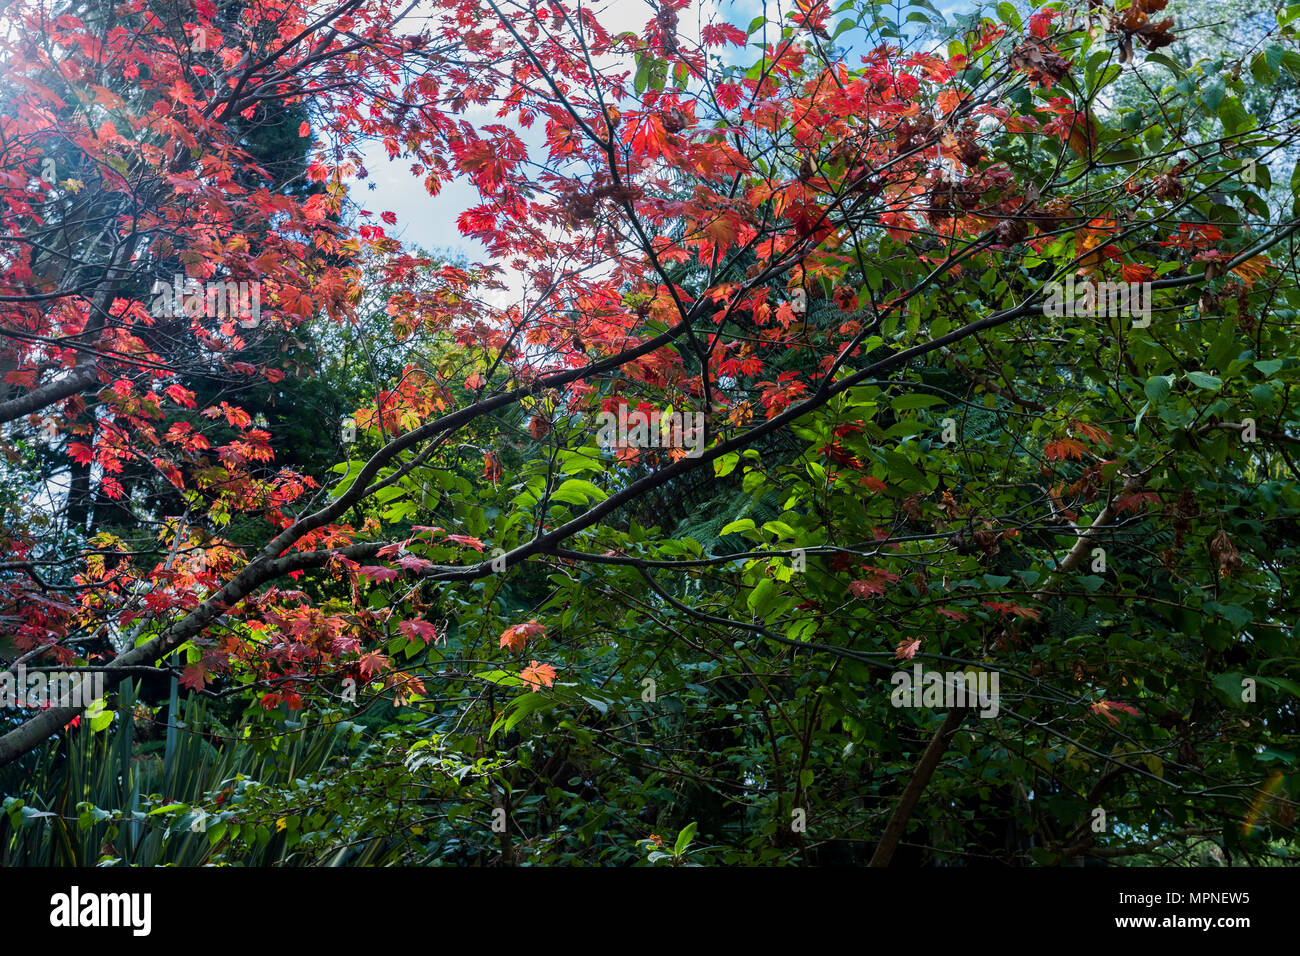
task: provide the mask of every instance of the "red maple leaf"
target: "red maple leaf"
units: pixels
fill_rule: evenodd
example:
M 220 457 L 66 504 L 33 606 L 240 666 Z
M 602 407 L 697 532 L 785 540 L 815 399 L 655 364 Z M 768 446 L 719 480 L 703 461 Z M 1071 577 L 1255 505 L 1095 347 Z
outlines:
M 450 541 L 465 546 L 473 548 L 482 553 L 484 549 L 484 543 L 478 538 L 473 536 L 454 534 L 449 534 L 443 540 Z
M 164 392 L 173 402 L 186 408 L 196 408 L 196 403 L 195 394 L 191 391 L 178 384 L 173 384 L 165 387 Z
M 79 442 L 72 442 L 67 447 L 68 455 L 75 461 L 82 465 L 89 465 L 94 459 L 94 451 L 88 446 Z
M 210 679 L 206 669 L 201 662 L 188 665 L 184 670 L 178 682 L 179 686 L 191 689 L 197 692 L 202 691 Z
M 629 112 L 625 118 L 627 121 L 623 128 L 623 141 L 631 145 L 634 157 L 640 160 L 653 160 L 674 152 L 670 149 L 668 133 L 665 129 L 662 117 L 654 111 Z
M 747 34 L 738 27 L 730 24 L 707 24 L 700 29 L 701 42 L 706 46 L 720 46 L 729 44 L 744 46 L 747 41 Z
M 427 644 L 438 641 L 439 639 L 434 625 L 424 620 L 415 619 L 403 621 L 399 625 L 399 629 L 411 639 L 421 639 Z
M 388 658 L 377 650 L 372 650 L 360 656 L 357 662 L 358 672 L 363 679 L 368 679 L 374 675 L 383 671 L 388 666 Z
M 883 581 L 875 577 L 871 579 L 865 579 L 853 580 L 849 585 L 848 590 L 854 595 L 862 599 L 866 599 L 884 594 L 885 590 Z
M 798 372 L 788 372 L 779 374 L 777 382 L 764 381 L 756 384 L 764 390 L 760 400 L 767 411 L 767 418 L 771 418 L 783 411 L 796 399 L 807 393 L 807 387 L 803 382 L 797 381 Z
M 1009 602 L 985 602 L 984 607 L 1007 616 L 1013 616 L 1017 618 L 1025 618 L 1036 621 L 1040 620 L 1040 611 Z
M 1118 513 L 1127 511 L 1138 512 L 1144 510 L 1148 505 L 1161 503 L 1159 493 L 1151 492 L 1140 492 L 1118 497 L 1115 501 L 1115 508 Z

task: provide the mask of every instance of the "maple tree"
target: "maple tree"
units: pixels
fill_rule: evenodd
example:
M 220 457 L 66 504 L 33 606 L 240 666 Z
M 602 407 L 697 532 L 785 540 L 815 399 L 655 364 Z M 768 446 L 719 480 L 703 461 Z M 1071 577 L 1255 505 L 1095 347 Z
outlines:
M 1294 841 L 1295 609 L 1289 605 L 1297 498 L 1294 239 L 1297 117 L 1252 115 L 1242 104 L 1250 76 L 1300 75 L 1292 7 L 1235 67 L 1169 59 L 1178 29 L 1159 1 L 945 18 L 922 0 L 900 7 L 801 0 L 782 18 L 695 26 L 688 2 L 664 0 L 640 29 L 616 33 L 580 4 L 439 0 L 418 22 L 378 0 L 172 4 L 16 1 L 9 6 L 0 164 L 7 481 L 5 608 L 16 663 L 96 667 L 111 684 L 162 665 L 189 694 L 240 700 L 245 721 L 335 711 L 345 685 L 427 722 L 419 742 L 391 728 L 355 773 L 389 773 L 392 747 L 406 755 L 401 786 L 514 814 L 512 829 L 473 836 L 468 809 L 446 831 L 507 861 L 567 852 L 613 829 L 612 859 L 666 822 L 699 829 L 736 860 L 825 862 L 841 852 L 887 865 L 912 826 L 949 853 L 1048 862 L 1136 855 L 1212 834 L 1223 852 L 1264 853 L 1257 836 Z M 307 374 L 275 346 L 298 335 L 365 340 L 369 393 L 342 423 L 332 469 L 292 469 L 244 400 Z M 407 162 L 430 194 L 466 182 L 478 198 L 456 221 L 489 261 L 441 263 L 388 235 L 402 212 L 363 210 L 351 196 L 371 141 Z M 887 678 L 906 661 L 1000 674 L 1003 716 L 974 730 L 969 708 L 893 709 Z M 304 110 L 311 190 L 296 194 L 249 154 L 250 131 L 278 103 Z M 643 440 L 600 448 L 597 414 L 702 415 L 702 447 Z M 159 315 L 157 282 L 257 282 L 261 313 L 211 315 L 205 300 Z M 1148 314 L 1044 309 L 1051 286 L 1067 281 L 1094 290 L 1149 282 Z M 0 736 L 0 765 L 21 759 L 78 716 L 53 706 Z M 77 517 L 53 477 L 78 474 L 117 508 L 111 528 Z M 1005 820 L 1023 844 L 1008 852 L 973 823 L 953 837 L 950 808 Z M 337 804 L 383 833 L 422 826 L 342 792 Z M 1104 800 L 1148 835 L 1098 839 L 1087 813 Z M 273 813 L 261 793 L 221 804 L 231 821 Z M 419 776 L 430 767 L 476 787 L 468 798 Z M 23 483 L 36 451 L 68 470 Z M 1149 96 L 1115 107 L 1109 88 L 1139 82 Z M 1254 789 L 1275 770 L 1285 784 L 1262 805 Z

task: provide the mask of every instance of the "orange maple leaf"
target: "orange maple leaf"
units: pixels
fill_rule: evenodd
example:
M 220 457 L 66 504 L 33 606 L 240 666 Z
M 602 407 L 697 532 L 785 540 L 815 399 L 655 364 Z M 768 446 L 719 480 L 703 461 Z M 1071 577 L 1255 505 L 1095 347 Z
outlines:
M 1075 237 L 1076 257 L 1078 261 L 1078 274 L 1087 276 L 1101 266 L 1107 250 L 1111 248 L 1105 245 L 1107 239 L 1118 231 L 1118 224 L 1114 218 L 1093 218 L 1083 227 L 1077 231 Z
M 1265 255 L 1257 255 L 1246 260 L 1233 269 L 1232 273 L 1244 280 L 1248 287 L 1256 280 L 1263 277 L 1270 262 Z
M 1078 440 L 1069 438 L 1064 438 L 1046 444 L 1044 448 L 1044 456 L 1046 460 L 1059 460 L 1064 461 L 1071 458 L 1082 460 L 1087 452 L 1086 446 Z
M 1072 421 L 1072 428 L 1076 435 L 1081 435 L 1091 441 L 1099 443 L 1109 447 L 1113 444 L 1113 440 L 1108 432 L 1097 426 L 1077 421 Z
M 1118 725 L 1119 719 L 1112 711 L 1118 711 L 1139 717 L 1140 711 L 1133 706 L 1115 701 L 1101 699 L 1091 705 L 1089 710 L 1092 714 L 1104 717 L 1113 725 Z
M 546 628 L 534 619 L 532 619 L 526 623 L 509 627 L 502 633 L 499 646 L 508 648 L 513 652 L 523 651 L 528 638 L 544 635 Z
M 1081 157 L 1087 156 L 1093 148 L 1097 140 L 1099 130 L 1095 121 L 1089 113 L 1077 113 L 1069 129 L 1067 142 L 1071 150 Z
M 406 672 L 398 671 L 388 676 L 385 681 L 385 689 L 394 688 L 393 702 L 394 706 L 400 706 L 405 703 L 426 696 L 426 688 L 420 679 Z
M 556 676 L 556 671 L 551 665 L 532 660 L 529 667 L 523 669 L 519 676 L 535 691 L 541 686 L 552 687 Z

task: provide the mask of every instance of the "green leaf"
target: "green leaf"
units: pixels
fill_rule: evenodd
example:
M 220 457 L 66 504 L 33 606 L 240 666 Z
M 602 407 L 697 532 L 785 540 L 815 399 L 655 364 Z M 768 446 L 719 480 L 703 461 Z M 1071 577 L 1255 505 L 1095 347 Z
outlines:
M 1213 679 L 1214 686 L 1234 705 L 1238 707 L 1243 706 L 1242 695 L 1243 687 L 1242 683 L 1243 674 L 1239 672 L 1229 672 L 1218 676 Z
M 929 407 L 942 404 L 945 400 L 937 396 L 924 394 L 908 394 L 895 399 L 890 402 L 891 407 L 897 412 Z
M 1297 755 L 1291 752 L 1271 747 L 1262 747 L 1255 758 L 1264 762 L 1279 761 L 1290 766 L 1296 762 Z
M 1258 383 L 1251 388 L 1249 393 L 1256 404 L 1263 406 L 1271 403 L 1276 393 L 1273 387 L 1266 383 Z
M 734 533 L 750 530 L 754 530 L 756 527 L 754 520 L 747 518 L 743 518 L 729 523 L 720 530 L 719 535 L 721 537 Z
M 86 710 L 92 732 L 100 732 L 106 729 L 112 724 L 115 711 L 106 708 L 96 711 L 90 709 Z
M 1287 51 L 1283 53 L 1280 61 L 1281 67 L 1289 73 L 1295 80 L 1300 81 L 1300 53 L 1293 51 Z
M 1281 677 L 1257 677 L 1258 682 L 1267 686 L 1277 689 L 1285 690 L 1294 696 L 1300 697 L 1300 683 L 1290 679 Z
M 592 500 L 603 501 L 608 497 L 607 493 L 591 482 L 583 479 L 572 478 L 563 482 L 549 497 L 552 502 L 588 505 Z
M 1250 114 L 1246 111 L 1237 97 L 1231 96 L 1226 98 L 1217 111 L 1225 131 L 1231 134 L 1240 132 L 1252 126 L 1253 122 Z
M 1296 197 L 1296 201 L 1293 206 L 1293 214 L 1300 215 L 1300 162 L 1297 162 L 1294 167 L 1289 185 L 1292 194 Z
M 1145 63 L 1156 63 L 1164 66 L 1173 72 L 1176 77 L 1182 77 L 1185 72 L 1184 68 L 1174 60 L 1162 54 L 1156 53 L 1149 53 L 1145 58 Z
M 505 713 L 494 722 L 489 731 L 488 736 L 490 740 L 499 730 L 507 733 L 527 717 L 537 712 L 555 707 L 557 702 L 552 695 L 534 692 L 521 695 L 513 700 L 507 707 Z
M 1235 604 L 1227 605 L 1216 605 L 1218 612 L 1238 630 L 1244 629 L 1254 617 L 1249 609 Z
M 1194 371 L 1186 374 L 1188 380 L 1199 388 L 1218 392 L 1222 387 L 1222 380 L 1213 375 L 1198 371 Z
M 24 821 L 28 820 L 50 818 L 57 815 L 51 811 L 42 811 L 37 808 L 23 805 L 20 809 L 21 816 Z
M 797 538 L 797 533 L 793 527 L 783 521 L 777 520 L 772 520 L 764 523 L 763 529 L 775 535 L 779 538 L 793 540 Z
M 1170 395 L 1172 386 L 1173 376 L 1154 376 L 1148 379 L 1144 387 L 1145 395 L 1154 403 L 1158 404 Z
M 697 822 L 692 822 L 683 828 L 679 833 L 675 842 L 674 851 L 674 856 L 681 856 L 689 846 L 693 839 L 698 826 Z
M 1217 111 L 1224 99 L 1226 92 L 1226 83 L 1223 76 L 1217 76 L 1205 87 L 1202 93 L 1202 100 L 1211 111 Z
M 759 618 L 764 617 L 776 599 L 776 585 L 773 579 L 764 576 L 750 592 L 747 598 L 747 604 L 752 614 Z
M 473 676 L 477 679 L 504 686 L 518 686 L 526 684 L 518 675 L 497 669 L 478 673 Z

